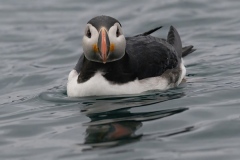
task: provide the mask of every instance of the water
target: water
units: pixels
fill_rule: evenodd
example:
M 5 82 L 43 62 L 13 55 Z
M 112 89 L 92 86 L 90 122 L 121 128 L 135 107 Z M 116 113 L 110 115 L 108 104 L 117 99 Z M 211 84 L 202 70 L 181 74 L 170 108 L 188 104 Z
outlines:
M 240 53 L 240 9 L 240 2 L 236 0 L 208 0 L 133 1 L 104 1 L 90 0 L 86 1 L 70 0 L 43 0 L 39 1 L 25 0 L 0 0 L 0 7 L 0 88 L 0 160 L 9 160 L 76 159 L 121 160 L 125 159 L 138 160 L 153 160 L 157 159 L 174 160 L 240 160 L 240 149 L 240 73 L 239 69 Z M 187 70 L 187 82 L 179 87 L 165 92 L 153 91 L 137 95 L 125 95 L 110 97 L 67 98 L 66 93 L 67 75 L 76 63 L 79 56 L 82 51 L 81 40 L 86 22 L 93 17 L 102 14 L 108 15 L 118 19 L 122 24 L 125 35 L 130 36 L 143 32 L 163 24 L 164 28 L 154 34 L 155 36 L 166 37 L 170 25 L 174 25 L 178 30 L 182 38 L 184 45 L 194 45 L 197 51 L 185 58 Z

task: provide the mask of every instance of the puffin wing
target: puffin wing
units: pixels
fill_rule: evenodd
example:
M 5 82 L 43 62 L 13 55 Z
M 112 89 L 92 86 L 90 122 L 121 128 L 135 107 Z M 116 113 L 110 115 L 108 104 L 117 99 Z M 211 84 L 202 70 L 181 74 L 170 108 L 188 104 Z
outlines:
M 168 38 L 167 39 L 161 38 L 162 41 L 166 41 L 170 43 L 171 44 L 175 44 L 177 46 L 178 50 L 179 54 L 178 52 L 180 58 L 183 57 L 184 57 L 191 53 L 195 51 L 197 49 L 193 49 L 193 46 L 192 45 L 183 47 L 181 52 L 179 47 L 182 46 L 181 42 L 180 37 L 176 29 L 172 26 L 171 26 L 168 34 Z M 135 37 L 141 36 L 145 36 L 149 35 L 158 30 L 162 28 L 164 26 L 160 26 L 158 27 L 157 27 L 148 31 L 134 36 Z
M 162 28 L 162 26 L 158 26 L 160 27 L 157 27 L 148 31 L 141 34 L 135 35 L 134 37 L 142 36 L 146 36 L 149 35 L 154 32 Z
M 127 37 L 126 53 L 129 57 L 129 62 L 132 70 L 136 75 L 139 80 L 152 77 L 161 76 L 166 70 L 174 68 L 178 65 L 178 60 L 175 49 L 169 43 L 164 40 L 148 35 L 146 36 L 141 36 Z
M 74 68 L 79 74 L 81 69 L 82 69 L 84 60 L 84 54 L 83 52 L 79 59 L 77 63 Z

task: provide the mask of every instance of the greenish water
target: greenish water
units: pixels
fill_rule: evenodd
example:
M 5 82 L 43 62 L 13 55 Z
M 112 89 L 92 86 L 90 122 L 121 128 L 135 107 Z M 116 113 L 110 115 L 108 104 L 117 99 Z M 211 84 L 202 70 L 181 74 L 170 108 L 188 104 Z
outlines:
M 103 160 L 121 160 L 125 159 L 134 160 L 239 160 L 240 154 L 240 73 L 239 69 L 240 57 L 240 1 L 236 0 L 225 1 L 221 0 L 204 0 L 136 1 L 104 1 L 90 0 L 86 1 L 72 0 L 0 0 L 0 94 L 0 160 L 13 160 L 73 159 L 90 160 L 94 159 Z M 126 95 L 111 97 L 67 98 L 66 93 L 66 84 L 68 74 L 75 64 L 82 51 L 81 41 L 86 22 L 93 17 L 102 14 L 108 15 L 116 18 L 121 22 L 125 35 L 130 36 L 146 31 L 160 25 L 165 27 L 153 35 L 165 38 L 171 24 L 178 29 L 184 45 L 194 45 L 197 51 L 185 58 L 185 62 L 187 69 L 187 82 L 179 87 L 165 92 L 153 91 L 138 95 Z

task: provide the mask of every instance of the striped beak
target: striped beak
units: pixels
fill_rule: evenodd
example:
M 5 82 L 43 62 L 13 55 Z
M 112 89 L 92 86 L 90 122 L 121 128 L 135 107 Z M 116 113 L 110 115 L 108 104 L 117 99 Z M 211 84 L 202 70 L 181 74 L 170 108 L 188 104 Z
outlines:
M 99 35 L 98 42 L 98 46 L 101 58 L 104 64 L 107 62 L 108 55 L 110 46 L 110 43 L 109 38 L 107 32 L 105 28 L 101 28 Z

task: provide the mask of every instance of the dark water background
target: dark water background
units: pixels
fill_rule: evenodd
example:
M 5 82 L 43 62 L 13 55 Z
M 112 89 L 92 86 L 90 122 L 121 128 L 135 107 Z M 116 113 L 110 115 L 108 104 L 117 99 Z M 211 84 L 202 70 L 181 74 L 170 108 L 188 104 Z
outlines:
M 129 1 L 91 0 L 84 1 L 74 0 L 0 0 L 0 123 L 0 159 L 16 160 L 71 159 L 86 160 L 90 159 L 107 160 L 122 160 L 126 159 L 137 160 L 240 160 L 240 73 L 239 69 L 240 57 L 240 0 L 180 0 L 158 1 L 133 0 Z M 187 70 L 187 83 L 177 88 L 165 92 L 153 91 L 139 95 L 110 97 L 70 98 L 66 97 L 66 85 L 68 73 L 76 63 L 79 56 L 82 51 L 81 41 L 86 22 L 93 17 L 102 14 L 108 15 L 118 19 L 122 24 L 125 35 L 129 36 L 146 31 L 160 25 L 165 27 L 158 32 L 154 33 L 155 36 L 166 37 L 170 25 L 174 25 L 178 29 L 184 45 L 194 45 L 197 51 L 185 59 Z

